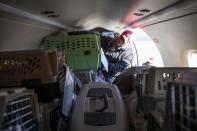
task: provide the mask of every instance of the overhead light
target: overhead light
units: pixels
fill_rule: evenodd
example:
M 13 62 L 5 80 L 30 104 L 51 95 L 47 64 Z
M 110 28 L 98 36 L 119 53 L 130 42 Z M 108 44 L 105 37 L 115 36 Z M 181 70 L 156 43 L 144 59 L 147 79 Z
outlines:
M 144 13 L 149 13 L 151 11 L 148 9 L 138 9 L 139 12 Z

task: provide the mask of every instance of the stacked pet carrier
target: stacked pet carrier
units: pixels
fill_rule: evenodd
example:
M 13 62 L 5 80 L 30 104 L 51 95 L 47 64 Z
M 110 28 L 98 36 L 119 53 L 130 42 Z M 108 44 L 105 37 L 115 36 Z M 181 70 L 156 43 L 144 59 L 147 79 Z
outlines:
M 80 79 L 83 85 L 90 82 L 95 81 L 96 74 L 96 70 L 100 68 L 101 66 L 101 52 L 100 37 L 99 35 L 94 33 L 89 33 L 88 35 L 88 32 L 80 34 L 80 32 L 76 33 L 71 33 L 71 35 L 59 37 L 57 36 L 50 36 L 46 37 L 40 47 L 46 49 L 55 48 L 66 51 L 65 52 L 66 58 L 66 62 L 69 67 L 74 70 L 75 75 Z
M 179 77 L 178 81 L 171 83 L 168 84 L 167 97 L 166 117 L 165 126 L 165 130 L 172 131 L 196 131 L 197 129 L 197 73 L 195 72 L 189 72 L 185 73 L 182 73 L 180 79 Z
M 34 94 L 33 91 L 28 90 L 24 88 L 19 88 L 21 87 L 18 88 L 0 89 L 0 108 L 1 106 L 0 113 L 0 130 L 6 131 L 9 130 L 23 130 L 27 131 L 30 130 L 30 131 L 39 129 L 39 123 L 38 106 L 37 95 Z
M 168 82 L 172 82 L 176 80 L 180 77 L 180 73 L 182 72 L 189 71 L 197 71 L 197 68 L 190 68 L 182 67 L 174 68 L 176 67 L 171 67 L 159 68 L 153 67 L 149 69 L 147 74 L 145 76 L 141 77 L 143 79 L 139 79 L 143 85 L 142 86 L 142 94 L 141 107 L 143 111 L 147 114 L 150 112 L 148 111 L 154 110 L 155 106 L 157 102 L 165 101 L 166 96 L 167 84 Z
M 66 60 L 69 67 L 76 71 L 93 70 L 94 70 L 98 69 L 101 65 L 101 59 L 100 48 L 101 50 L 100 43 L 100 38 L 98 35 L 94 34 L 86 34 L 82 35 L 74 35 L 61 37 L 53 36 L 49 36 L 45 38 L 43 43 L 41 44 L 41 48 L 49 49 L 52 48 L 56 48 L 61 50 L 65 50 Z
M 164 108 L 166 105 L 166 91 L 168 86 L 167 86 L 169 82 L 173 82 L 180 78 L 180 74 L 183 72 L 193 71 L 197 71 L 197 68 L 176 68 L 172 67 L 160 68 L 152 67 L 147 70 L 148 69 L 146 69 L 136 76 L 138 76 L 137 84 L 139 100 L 138 103 L 138 109 L 142 112 L 144 116 L 148 118 L 148 130 L 163 130 L 163 126 L 165 117 L 166 110 L 165 112 Z M 167 116 L 170 117 L 172 116 Z
M 0 77 L 1 81 L 0 82 L 0 86 L 12 86 L 31 85 L 37 85 L 49 83 L 56 81 L 57 71 L 57 56 L 55 51 L 46 51 L 48 50 L 43 51 L 39 50 L 34 50 L 36 51 L 25 51 L 5 52 L 0 52 Z
M 164 131 L 163 128 L 164 121 L 165 117 L 165 102 L 163 101 L 159 102 L 157 102 L 154 110 L 153 110 L 148 113 L 148 117 L 146 118 L 148 118 L 147 129 L 149 131 Z
M 42 111 L 43 105 L 47 108 L 49 103 L 53 103 L 53 101 L 57 96 L 61 97 L 60 86 L 64 86 L 65 79 L 59 84 L 60 75 L 63 80 L 64 76 L 60 74 L 65 74 L 65 72 L 62 68 L 64 58 L 61 58 L 62 55 L 55 50 L 32 50 L 30 51 L 20 51 L 0 52 L 0 98 L 2 110 L 0 110 L 1 126 L 0 128 L 3 130 L 36 130 L 51 129 L 44 126 L 49 126 L 54 123 L 47 124 L 43 124 L 43 121 L 48 121 L 51 119 L 42 119 L 46 116 L 51 116 L 49 111 L 47 115 L 48 108 L 44 111 Z M 55 109 L 55 104 L 51 108 Z M 21 87 L 24 87 L 22 91 Z M 36 99 L 38 95 L 38 100 Z

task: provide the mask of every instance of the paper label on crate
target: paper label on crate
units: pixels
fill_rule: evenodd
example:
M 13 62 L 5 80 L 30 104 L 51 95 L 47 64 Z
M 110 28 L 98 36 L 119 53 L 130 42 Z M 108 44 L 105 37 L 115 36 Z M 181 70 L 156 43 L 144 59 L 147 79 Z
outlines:
M 108 73 L 108 62 L 106 57 L 102 49 L 101 50 L 101 61 L 104 66 L 105 69 Z

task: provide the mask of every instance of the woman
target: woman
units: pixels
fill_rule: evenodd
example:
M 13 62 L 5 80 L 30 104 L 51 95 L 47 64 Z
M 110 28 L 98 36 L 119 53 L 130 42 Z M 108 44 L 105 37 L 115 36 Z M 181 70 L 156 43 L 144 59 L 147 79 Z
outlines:
M 107 58 L 109 66 L 108 67 L 108 73 L 106 75 L 106 81 L 112 83 L 115 77 L 118 76 L 121 72 L 130 67 L 131 67 L 133 58 L 133 55 L 131 46 L 131 42 L 130 37 L 133 32 L 126 30 L 121 35 L 117 37 L 109 43 L 109 47 L 105 52 L 105 54 Z

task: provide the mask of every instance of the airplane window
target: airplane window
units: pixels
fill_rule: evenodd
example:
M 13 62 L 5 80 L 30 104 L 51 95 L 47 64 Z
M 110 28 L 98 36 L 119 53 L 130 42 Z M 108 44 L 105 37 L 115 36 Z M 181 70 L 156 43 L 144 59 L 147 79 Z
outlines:
M 197 50 L 191 50 L 193 51 L 189 51 L 188 56 L 188 63 L 189 67 L 197 67 Z
M 133 44 L 135 48 L 134 52 L 137 52 L 135 53 L 134 54 L 135 66 L 144 66 L 148 65 L 151 66 L 162 67 L 164 66 L 163 63 L 162 57 L 156 45 L 152 39 L 140 28 L 138 28 L 131 30 L 135 33 L 132 36 Z

